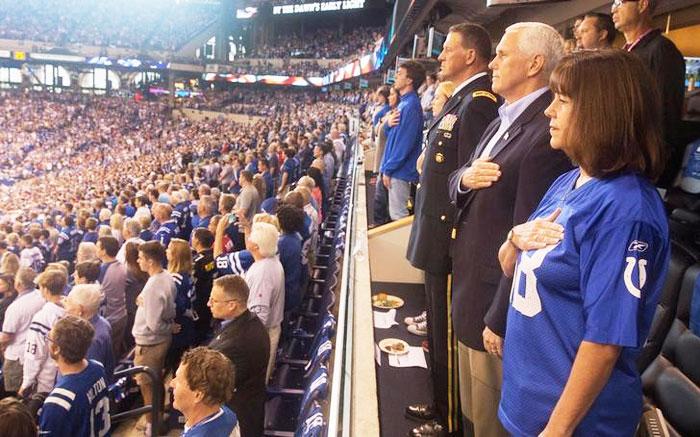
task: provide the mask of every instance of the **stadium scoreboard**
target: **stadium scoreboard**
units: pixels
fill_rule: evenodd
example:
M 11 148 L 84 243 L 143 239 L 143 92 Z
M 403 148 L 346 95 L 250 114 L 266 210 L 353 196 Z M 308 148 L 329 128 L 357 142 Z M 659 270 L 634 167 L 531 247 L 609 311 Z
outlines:
M 290 4 L 275 6 L 273 6 L 273 15 L 309 13 L 335 11 L 358 9 L 364 8 L 365 4 L 365 0 L 340 0 L 338 1 L 325 1 L 295 4 Z

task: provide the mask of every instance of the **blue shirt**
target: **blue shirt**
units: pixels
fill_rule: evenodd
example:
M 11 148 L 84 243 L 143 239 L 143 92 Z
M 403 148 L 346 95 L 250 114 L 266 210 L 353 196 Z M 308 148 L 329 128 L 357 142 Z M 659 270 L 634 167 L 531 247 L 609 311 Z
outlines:
M 88 361 L 87 367 L 80 373 L 59 377 L 56 385 L 44 402 L 39 420 L 39 435 L 53 437 L 102 435 L 100 436 L 110 436 L 110 404 L 104 370 L 100 364 L 94 361 Z
M 98 232 L 96 231 L 88 231 L 83 235 L 82 242 L 89 242 L 96 243 L 99 237 Z
M 139 234 L 139 238 L 145 242 L 153 240 L 153 232 L 152 232 L 148 229 L 143 229 Z
M 262 173 L 262 177 L 265 182 L 266 188 L 266 199 L 271 197 L 274 196 L 274 189 L 275 191 L 274 181 L 269 171 L 264 171 L 266 172 Z
M 296 182 L 298 179 L 299 161 L 294 157 L 290 158 L 287 158 L 284 163 L 282 167 L 282 173 L 287 173 L 287 184 L 288 186 Z
M 215 259 L 218 276 L 221 276 L 231 274 L 240 275 L 247 271 L 254 262 L 254 259 L 251 253 L 247 249 L 235 252 L 221 255 Z
M 154 239 L 160 242 L 163 246 L 167 248 L 171 239 L 177 237 L 179 231 L 177 223 L 175 219 L 171 219 L 162 223 L 158 228 L 154 234 Z
M 189 428 L 185 428 L 182 437 L 204 437 L 225 436 L 229 436 L 237 425 L 238 423 L 236 415 L 226 406 L 222 406 L 217 413 L 204 419 L 198 423 Z
M 417 182 L 419 176 L 415 166 L 421 151 L 423 120 L 423 114 L 419 99 L 416 92 L 412 91 L 401 96 L 398 108 L 400 112 L 400 120 L 397 126 L 389 128 L 384 154 L 380 168 L 380 172 L 390 177 L 410 182 Z
M 73 244 L 77 231 L 73 225 L 68 227 L 63 227 L 59 233 L 57 241 L 57 249 L 56 260 L 65 260 L 72 261 L 76 255 L 77 249 L 77 244 Z
M 302 298 L 301 292 L 302 272 L 302 238 L 297 232 L 289 234 L 281 234 L 278 243 L 278 249 L 280 261 L 283 267 L 285 276 L 285 312 L 296 309 L 301 302 Z
M 195 291 L 193 282 L 190 274 L 185 272 L 181 273 L 171 273 L 176 286 L 175 307 L 176 312 L 175 319 L 175 323 L 179 324 L 181 328 L 179 333 L 173 335 L 172 343 L 178 347 L 187 346 L 191 346 L 194 340 L 194 314 L 192 309 L 195 298 Z
M 115 361 L 112 346 L 112 337 L 111 326 L 105 318 L 99 315 L 95 315 L 90 321 L 95 331 L 93 339 L 87 354 L 88 359 L 97 361 L 103 365 L 105 372 L 106 380 L 110 382 L 114 371 Z
M 261 210 L 269 214 L 274 214 L 277 208 L 277 204 L 278 202 L 275 196 L 269 197 L 262 202 L 261 205 Z
M 177 204 L 172 212 L 172 217 L 176 222 L 179 230 L 178 237 L 187 241 L 189 241 L 191 232 L 192 231 L 191 214 L 190 206 L 188 201 L 184 201 Z
M 607 382 L 575 432 L 575 436 L 610 436 L 633 435 L 642 413 L 642 391 L 636 360 L 648 333 L 665 278 L 669 259 L 669 236 L 665 211 L 655 187 L 642 176 L 628 173 L 604 179 L 593 179 L 574 190 L 579 171 L 575 169 L 559 177 L 549 189 L 530 219 L 546 217 L 557 208 L 563 209 L 556 221 L 564 227 L 563 239 L 558 244 L 520 254 L 514 276 L 507 323 L 503 364 L 503 380 L 499 417 L 507 431 L 517 436 L 536 436 L 544 429 L 569 377 L 581 341 L 622 347 L 620 355 Z

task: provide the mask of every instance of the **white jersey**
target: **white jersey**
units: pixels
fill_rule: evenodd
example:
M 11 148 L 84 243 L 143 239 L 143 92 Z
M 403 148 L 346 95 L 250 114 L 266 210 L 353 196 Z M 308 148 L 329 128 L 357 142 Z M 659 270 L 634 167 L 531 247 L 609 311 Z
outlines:
M 45 301 L 38 290 L 34 290 L 20 294 L 7 308 L 2 328 L 2 333 L 13 335 L 13 339 L 8 345 L 5 350 L 4 356 L 6 360 L 19 360 L 21 364 L 24 360 L 24 354 L 27 334 L 33 317 L 44 305 Z
M 36 383 L 37 385 L 36 392 L 49 392 L 54 388 L 57 371 L 57 364 L 49 355 L 47 336 L 55 322 L 64 315 L 65 310 L 57 304 L 51 302 L 47 302 L 38 313 L 35 314 L 32 320 L 27 334 L 23 368 L 23 380 L 22 387 L 28 387 Z
M 30 268 L 36 272 L 40 272 L 44 266 L 44 260 L 43 255 L 40 249 L 33 246 L 28 248 L 24 248 L 20 253 L 20 266 Z

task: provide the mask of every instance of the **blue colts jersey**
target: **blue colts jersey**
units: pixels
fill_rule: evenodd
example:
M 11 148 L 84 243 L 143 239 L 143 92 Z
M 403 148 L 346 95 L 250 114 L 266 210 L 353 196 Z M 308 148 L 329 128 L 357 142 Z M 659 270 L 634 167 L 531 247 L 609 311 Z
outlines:
M 110 435 L 110 416 L 108 390 L 106 382 L 104 369 L 100 363 L 90 360 L 87 367 L 80 373 L 60 377 L 56 386 L 47 397 L 42 408 L 39 420 L 39 435 L 43 437 L 47 436 L 54 437 L 101 437 Z
M 669 237 L 665 211 L 655 188 L 644 178 L 635 174 L 625 174 L 606 179 L 593 179 L 574 190 L 580 170 L 573 170 L 555 181 L 529 220 L 546 217 L 558 208 L 562 210 L 556 221 L 564 227 L 564 238 L 558 244 L 520 254 L 513 280 L 505 341 L 502 394 L 499 417 L 510 434 L 522 436 L 537 435 L 544 429 L 569 377 L 581 341 L 622 347 L 621 353 L 605 386 L 576 430 L 575 435 L 615 436 L 633 435 L 641 414 L 642 402 L 641 384 L 636 365 L 639 348 L 644 344 L 665 278 L 669 259 Z

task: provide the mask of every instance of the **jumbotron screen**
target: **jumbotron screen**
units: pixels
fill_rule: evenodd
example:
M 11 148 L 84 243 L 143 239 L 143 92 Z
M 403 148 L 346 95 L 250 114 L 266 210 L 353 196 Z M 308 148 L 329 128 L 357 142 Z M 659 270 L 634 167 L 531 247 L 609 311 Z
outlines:
M 292 3 L 284 5 L 273 6 L 273 15 L 309 13 L 336 11 L 359 9 L 365 8 L 365 0 L 342 0 L 340 1 L 325 1 L 302 3 L 298 4 Z

